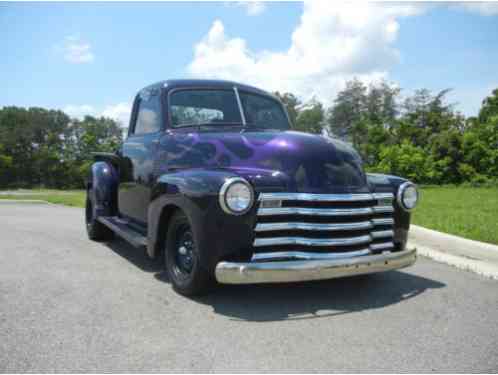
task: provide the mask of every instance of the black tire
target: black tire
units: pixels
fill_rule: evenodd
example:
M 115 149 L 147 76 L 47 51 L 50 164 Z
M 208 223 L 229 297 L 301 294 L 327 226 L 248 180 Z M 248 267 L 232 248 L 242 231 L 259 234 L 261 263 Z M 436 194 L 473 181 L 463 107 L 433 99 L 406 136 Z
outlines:
M 175 291 L 183 295 L 188 296 L 201 295 L 206 293 L 212 287 L 212 278 L 208 271 L 200 265 L 198 249 L 195 242 L 192 227 L 186 215 L 182 211 L 177 211 L 173 215 L 169 222 L 167 235 L 165 243 L 166 248 L 164 252 L 165 266 L 168 277 Z
M 103 224 L 96 220 L 96 215 L 93 203 L 87 193 L 86 207 L 85 212 L 85 222 L 88 236 L 91 240 L 98 241 L 108 241 L 114 239 L 114 233 L 107 227 Z

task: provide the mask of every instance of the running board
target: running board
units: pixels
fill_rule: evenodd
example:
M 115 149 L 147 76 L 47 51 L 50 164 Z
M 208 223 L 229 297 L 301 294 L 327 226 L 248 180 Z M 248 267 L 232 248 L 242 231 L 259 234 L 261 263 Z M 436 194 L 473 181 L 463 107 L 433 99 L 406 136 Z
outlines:
M 117 235 L 125 240 L 135 247 L 142 248 L 147 246 L 147 238 L 138 232 L 134 230 L 128 225 L 126 220 L 121 219 L 118 217 L 98 217 L 97 220 L 106 226 L 110 229 Z

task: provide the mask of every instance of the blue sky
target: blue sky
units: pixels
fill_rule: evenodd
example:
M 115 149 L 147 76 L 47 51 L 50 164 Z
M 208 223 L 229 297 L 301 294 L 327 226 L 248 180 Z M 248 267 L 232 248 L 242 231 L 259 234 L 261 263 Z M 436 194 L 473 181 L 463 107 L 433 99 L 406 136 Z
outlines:
M 406 94 L 417 88 L 425 87 L 435 91 L 453 87 L 450 99 L 458 103 L 456 108 L 468 115 L 476 114 L 482 99 L 498 86 L 498 4 L 397 4 L 389 3 L 340 5 L 330 2 L 315 1 L 311 3 L 116 3 L 0 3 L 0 83 L 0 105 L 39 106 L 64 109 L 72 115 L 103 114 L 126 121 L 131 101 L 136 91 L 149 83 L 168 78 L 195 77 L 217 77 L 237 80 L 270 90 L 291 91 L 308 101 L 313 95 L 329 104 L 348 78 L 358 77 L 368 83 L 383 78 L 400 86 Z

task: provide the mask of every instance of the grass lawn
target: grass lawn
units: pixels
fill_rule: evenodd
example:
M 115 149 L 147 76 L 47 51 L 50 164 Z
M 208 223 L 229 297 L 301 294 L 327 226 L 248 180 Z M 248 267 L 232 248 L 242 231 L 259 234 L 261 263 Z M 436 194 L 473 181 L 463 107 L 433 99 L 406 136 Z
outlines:
M 479 241 L 498 244 L 498 188 L 474 188 L 452 187 L 423 187 L 421 191 L 421 199 L 419 205 L 414 211 L 412 218 L 412 222 L 417 225 Z M 62 191 L 54 190 L 16 190 L 13 195 L 0 191 L 0 199 L 39 199 L 54 203 L 78 207 L 84 207 L 85 201 L 85 190 Z
M 65 191 L 44 189 L 40 190 L 31 190 L 19 189 L 21 190 L 7 191 L 0 191 L 0 199 L 30 200 L 44 200 L 52 203 L 61 204 L 78 207 L 84 207 L 86 196 L 84 190 L 69 190 Z
M 498 244 L 498 188 L 475 188 L 453 187 L 427 187 L 420 190 L 421 195 L 419 206 L 413 211 L 412 222 L 417 225 L 471 239 L 494 244 Z

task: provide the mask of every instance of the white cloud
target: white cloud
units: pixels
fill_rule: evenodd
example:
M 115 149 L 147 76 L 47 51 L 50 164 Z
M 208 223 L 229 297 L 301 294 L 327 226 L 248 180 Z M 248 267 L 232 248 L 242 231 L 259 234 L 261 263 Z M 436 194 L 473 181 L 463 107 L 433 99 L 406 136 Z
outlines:
M 498 2 L 466 2 L 464 3 L 459 3 L 457 6 L 471 12 L 479 14 L 485 16 L 491 16 L 498 15 Z
M 90 63 L 94 61 L 95 57 L 92 51 L 91 44 L 82 40 L 78 35 L 73 35 L 65 37 L 62 45 L 56 46 L 57 49 L 62 51 L 63 56 L 66 61 L 70 63 L 79 64 L 86 63 Z
M 259 1 L 239 1 L 241 2 L 237 2 L 237 5 L 245 7 L 248 15 L 253 16 L 258 15 L 264 12 L 266 8 L 266 6 L 263 2 Z
M 112 105 L 105 107 L 101 114 L 102 116 L 109 117 L 117 121 L 124 127 L 128 127 L 131 113 L 131 104 L 122 102 L 115 105 Z
M 83 119 L 86 115 L 94 116 L 98 113 L 97 112 L 94 107 L 93 107 L 89 105 L 66 105 L 68 106 L 64 107 L 63 111 L 71 117 L 79 119 Z
M 90 105 L 68 105 L 62 110 L 70 116 L 82 120 L 86 114 L 87 115 L 98 117 L 102 116 L 111 118 L 119 122 L 122 127 L 128 127 L 131 110 L 131 104 L 123 102 L 114 105 L 110 105 L 106 106 L 103 110 L 99 110 L 94 107 Z
M 356 77 L 368 83 L 387 77 L 389 68 L 399 60 L 399 52 L 393 45 L 397 38 L 399 27 L 398 18 L 416 15 L 424 11 L 425 7 L 416 5 L 367 3 L 338 4 L 325 1 L 305 2 L 300 22 L 292 34 L 290 47 L 284 51 L 251 51 L 244 39 L 227 36 L 223 23 L 219 20 L 215 20 L 206 36 L 195 45 L 193 61 L 188 66 L 189 73 L 195 77 L 211 77 L 229 79 L 250 83 L 270 90 L 289 91 L 308 99 L 315 95 L 324 102 L 329 102 L 344 85 L 346 80 Z

